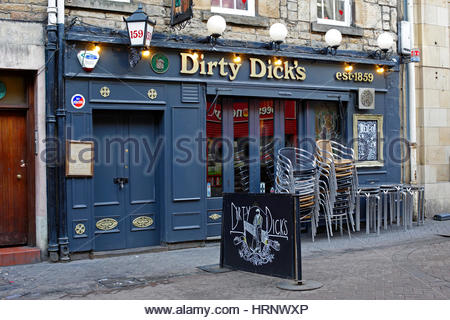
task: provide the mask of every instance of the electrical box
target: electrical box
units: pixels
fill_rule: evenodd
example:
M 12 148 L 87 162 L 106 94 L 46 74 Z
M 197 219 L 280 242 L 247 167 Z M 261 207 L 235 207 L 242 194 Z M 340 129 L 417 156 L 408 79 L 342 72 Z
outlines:
M 400 35 L 399 48 L 399 53 L 402 55 L 410 56 L 411 54 L 412 47 L 411 32 L 411 23 L 408 21 L 401 21 L 400 28 L 401 31 Z

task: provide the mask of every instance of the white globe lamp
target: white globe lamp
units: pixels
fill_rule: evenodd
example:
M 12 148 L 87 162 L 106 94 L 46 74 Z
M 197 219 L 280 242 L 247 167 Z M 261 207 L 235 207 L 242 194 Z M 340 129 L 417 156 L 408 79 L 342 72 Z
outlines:
M 284 24 L 278 23 L 276 23 L 271 26 L 269 31 L 270 37 L 272 41 L 279 44 L 283 42 L 284 42 L 288 32 L 286 27 Z
M 394 42 L 394 40 L 391 34 L 386 32 L 385 32 L 381 34 L 380 34 L 377 40 L 378 47 L 384 52 L 387 52 L 392 46 Z
M 337 49 L 340 45 L 342 41 L 342 35 L 340 31 L 336 29 L 331 29 L 327 31 L 325 35 L 325 39 L 327 46 L 332 48 Z
M 224 18 L 222 16 L 218 15 L 213 15 L 208 19 L 207 24 L 207 28 L 209 35 L 215 38 L 217 38 L 221 36 L 225 30 L 226 28 L 226 22 Z

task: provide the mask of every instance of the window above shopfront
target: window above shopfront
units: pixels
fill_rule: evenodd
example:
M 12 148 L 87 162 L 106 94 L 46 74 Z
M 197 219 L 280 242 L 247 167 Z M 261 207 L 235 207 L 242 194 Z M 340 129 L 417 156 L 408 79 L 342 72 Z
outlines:
M 351 9 L 351 0 L 317 0 L 317 22 L 321 24 L 325 24 L 341 26 L 350 26 L 352 14 Z
M 220 13 L 239 15 L 250 16 L 255 16 L 255 0 L 211 0 L 211 12 Z

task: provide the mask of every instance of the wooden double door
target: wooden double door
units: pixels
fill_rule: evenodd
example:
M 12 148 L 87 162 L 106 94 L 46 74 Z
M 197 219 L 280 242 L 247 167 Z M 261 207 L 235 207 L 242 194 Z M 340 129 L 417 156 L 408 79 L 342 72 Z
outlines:
M 29 170 L 27 147 L 27 115 L 25 110 L 4 110 L 0 109 L 0 246 L 4 246 L 23 245 L 28 243 L 28 231 L 29 226 L 27 214 L 28 201 L 27 197 Z

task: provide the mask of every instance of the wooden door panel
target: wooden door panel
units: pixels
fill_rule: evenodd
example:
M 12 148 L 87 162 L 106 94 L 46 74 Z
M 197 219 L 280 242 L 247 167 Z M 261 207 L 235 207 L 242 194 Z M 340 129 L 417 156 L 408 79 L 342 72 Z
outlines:
M 18 245 L 27 243 L 27 196 L 26 192 L 27 188 L 27 178 L 26 149 L 27 145 L 26 134 L 26 116 L 24 111 L 0 111 L 0 246 L 9 245 Z

